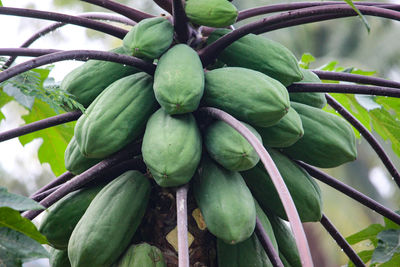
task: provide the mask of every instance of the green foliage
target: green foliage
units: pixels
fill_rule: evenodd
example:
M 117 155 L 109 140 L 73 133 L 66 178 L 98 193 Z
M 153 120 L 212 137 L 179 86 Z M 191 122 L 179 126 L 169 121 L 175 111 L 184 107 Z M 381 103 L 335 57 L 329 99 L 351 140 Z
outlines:
M 300 62 L 299 60 L 299 65 L 300 67 L 305 69 L 309 69 L 310 63 L 314 62 L 315 61 L 315 57 L 313 56 L 309 53 L 304 53 L 302 56 Z
M 7 188 L 3 187 L 0 186 L 0 207 L 9 207 L 18 211 L 33 210 L 39 210 L 44 209 L 44 207 L 33 200 L 29 198 L 19 195 L 7 192 Z
M 354 4 L 352 1 L 353 0 L 344 0 L 347 4 L 353 8 L 353 9 L 359 16 L 362 21 L 368 32 L 369 34 L 370 30 L 370 27 L 368 22 L 365 17 L 358 9 Z

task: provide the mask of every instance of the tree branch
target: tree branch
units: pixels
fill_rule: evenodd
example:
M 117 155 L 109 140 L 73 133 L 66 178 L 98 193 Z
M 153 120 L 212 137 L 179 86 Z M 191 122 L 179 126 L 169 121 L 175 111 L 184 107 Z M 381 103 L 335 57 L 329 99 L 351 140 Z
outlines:
M 189 257 L 188 238 L 187 215 L 187 203 L 188 183 L 178 188 L 176 192 L 177 221 L 178 243 L 178 256 L 179 266 L 185 267 L 189 267 Z
M 172 15 L 172 4 L 171 0 L 153 0 L 157 5 Z
M 283 263 L 279 257 L 279 255 L 273 246 L 273 245 L 268 235 L 263 227 L 261 222 L 257 216 L 256 218 L 256 224 L 255 233 L 257 236 L 264 249 L 268 256 L 273 266 L 280 267 L 284 267 Z
M 127 33 L 127 30 L 104 23 L 95 21 L 85 18 L 47 11 L 42 11 L 29 9 L 6 7 L 0 7 L 0 14 L 7 15 L 13 15 L 18 16 L 35 18 L 47 20 L 51 20 L 81 26 L 99 31 L 111 35 L 122 40 Z
M 275 164 L 263 145 L 251 132 L 251 131 L 235 118 L 224 111 L 215 108 L 207 107 L 199 108 L 199 111 L 204 112 L 214 118 L 225 122 L 240 133 L 253 147 L 264 165 L 277 191 L 286 213 L 293 232 L 297 247 L 299 251 L 300 257 L 304 266 L 313 266 L 312 260 L 304 230 L 303 228 L 297 211 L 292 198 Z
M 360 267 L 364 267 L 366 266 L 361 259 L 349 244 L 335 227 L 323 213 L 321 220 L 320 221 L 320 222 L 327 231 L 342 249 L 353 263 L 354 263 L 355 266 Z
M 330 95 L 326 94 L 325 96 L 329 105 L 341 114 L 350 124 L 354 126 L 367 141 L 374 150 L 381 160 L 384 165 L 392 176 L 399 187 L 400 187 L 400 175 L 398 171 L 393 163 L 383 148 L 376 139 L 360 121 L 358 120 L 349 112 L 337 101 Z
M 22 63 L 7 69 L 4 71 L 0 72 L 0 82 L 2 82 L 21 73 L 40 66 L 56 62 L 66 60 L 80 60 L 85 61 L 91 59 L 110 61 L 136 67 L 153 76 L 155 69 L 155 65 L 134 57 L 110 52 L 90 50 L 70 50 L 68 51 L 58 52 L 42 56 Z
M 183 5 L 182 0 L 172 0 L 173 15 L 174 29 L 177 35 L 177 39 L 182 43 L 187 43 L 189 39 L 189 30 L 188 19 L 185 12 Z
M 336 93 L 359 94 L 376 95 L 383 96 L 396 97 L 400 97 L 400 91 L 398 88 L 394 88 L 374 86 L 361 85 L 347 84 L 331 84 L 327 83 L 323 84 L 319 83 L 294 83 L 287 87 L 288 91 L 292 93 L 311 92 L 327 92 Z
M 61 124 L 73 121 L 78 119 L 82 115 L 82 111 L 74 111 L 48 118 L 38 121 L 13 129 L 0 133 L 0 142 L 7 140 L 27 134 L 36 131 L 44 129 Z
M 372 199 L 351 187 L 334 178 L 314 167 L 303 162 L 294 160 L 296 163 L 307 171 L 310 175 L 324 183 L 332 187 L 365 206 L 375 211 L 385 217 L 400 225 L 400 215 L 394 212 Z
M 138 22 L 144 19 L 154 17 L 154 16 L 143 12 L 110 0 L 81 0 L 81 1 L 93 4 L 104 8 L 115 12 L 119 14 L 127 17 L 131 19 L 136 22 Z

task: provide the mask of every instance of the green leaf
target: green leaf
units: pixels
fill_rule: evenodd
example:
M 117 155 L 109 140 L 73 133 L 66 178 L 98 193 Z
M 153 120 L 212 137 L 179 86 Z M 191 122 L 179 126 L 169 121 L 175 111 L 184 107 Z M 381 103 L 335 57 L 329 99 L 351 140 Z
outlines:
M 364 250 L 366 251 L 362 251 L 358 253 L 358 255 L 363 262 L 366 263 L 371 260 L 374 250 Z M 348 267 L 355 267 L 354 263 L 350 261 L 349 260 Z
M 0 6 L 3 6 L 2 2 L 1 1 L 1 0 L 0 1 Z
M 24 145 L 36 138 L 43 138 L 43 143 L 39 149 L 38 155 L 40 162 L 48 162 L 56 176 L 61 174 L 66 171 L 64 164 L 64 153 L 69 141 L 73 137 L 74 122 L 68 123 L 38 131 L 19 137 L 20 141 Z M 37 99 L 36 99 L 31 111 L 29 114 L 23 117 L 26 123 L 30 123 L 33 122 L 57 115 L 53 109 L 47 104 Z
M 24 196 L 18 195 L 17 194 L 9 193 L 5 187 L 0 187 L 0 207 L 9 207 L 18 211 L 33 210 L 38 210 L 45 209 L 44 207 L 35 201 L 31 199 Z
M 380 104 L 383 108 L 387 110 L 390 114 L 399 120 L 400 120 L 400 102 L 398 98 L 387 97 L 381 96 L 376 96 L 375 99 L 376 103 Z
M 344 0 L 347 4 L 351 6 L 356 13 L 357 13 L 362 21 L 368 32 L 369 34 L 370 30 L 370 27 L 368 22 L 365 17 L 358 9 L 353 3 L 352 0 Z
M 368 111 L 375 110 L 373 109 L 378 109 L 382 108 L 382 106 L 376 103 L 375 100 L 375 96 L 369 95 L 355 95 L 355 98 L 360 105 L 365 109 Z
M 400 266 L 400 253 L 395 253 L 389 261 L 379 265 L 379 267 L 396 267 Z
M 385 217 L 383 217 L 385 226 L 385 230 L 392 229 L 400 229 L 400 225 L 399 225 L 391 220 Z M 396 211 L 397 214 L 400 214 L 400 211 Z
M 389 230 L 385 230 L 379 233 L 377 237 L 379 241 L 377 246 L 373 254 L 372 259 L 372 263 L 382 263 L 390 261 L 395 253 L 400 253 L 400 230 L 397 230 L 391 229 Z
M 14 98 L 5 93 L 1 88 L 0 93 L 0 109 L 6 104 L 11 101 L 15 99 Z M 4 114 L 0 111 L 0 120 L 1 120 L 5 118 Z
M 20 267 L 24 261 L 25 262 L 41 258 L 48 258 L 49 254 L 44 248 L 44 247 L 32 239 L 18 232 L 8 228 L 0 227 L 0 266 L 15 267 Z
M 48 244 L 46 237 L 39 232 L 36 227 L 29 219 L 22 217 L 20 213 L 12 208 L 6 207 L 0 207 L 0 227 L 6 227 L 14 230 L 26 235 L 33 239 L 42 244 Z
M 310 64 L 311 63 L 315 61 L 315 57 L 313 56 L 309 53 L 304 53 L 302 56 L 300 61 L 299 64 L 301 68 L 308 69 Z
M 376 246 L 377 242 L 378 244 L 377 234 L 381 232 L 384 228 L 382 225 L 378 224 L 371 224 L 371 225 L 364 229 L 346 238 L 346 239 L 350 245 L 352 245 L 360 242 L 365 240 L 369 240 Z

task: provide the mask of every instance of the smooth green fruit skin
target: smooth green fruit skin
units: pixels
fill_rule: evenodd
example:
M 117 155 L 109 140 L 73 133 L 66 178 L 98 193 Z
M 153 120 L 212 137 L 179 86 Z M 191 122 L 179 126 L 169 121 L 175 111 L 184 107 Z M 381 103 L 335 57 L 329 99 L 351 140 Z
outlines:
M 151 116 L 147 123 L 142 145 L 142 151 L 143 159 L 158 185 L 165 187 L 178 186 L 186 183 L 192 178 L 201 159 L 202 147 L 202 138 L 195 119 L 191 113 L 173 116 L 169 115 L 161 108 Z
M 250 144 L 243 136 L 225 122 L 221 121 L 215 121 L 205 129 L 204 140 L 205 146 L 211 158 L 228 170 L 237 171 L 241 171 L 249 169 L 255 166 L 260 159 L 253 147 Z M 242 122 L 257 138 L 261 141 L 261 137 L 254 128 L 247 124 Z
M 146 123 L 151 114 L 156 110 L 157 105 L 152 88 L 153 80 L 151 76 L 145 73 L 141 72 L 123 78 L 115 82 L 102 92 L 78 120 L 75 129 L 74 135 L 80 150 L 85 157 L 92 158 L 104 158 L 113 153 L 121 149 L 126 145 L 136 139 L 139 135 L 143 133 Z
M 90 60 L 73 70 L 65 76 L 61 84 L 61 89 L 66 91 L 75 96 L 77 101 L 85 107 L 87 107 L 102 91 L 115 81 L 126 76 L 139 72 L 140 70 L 130 66 L 126 66 L 122 64 L 106 61 L 94 60 Z M 128 55 L 128 52 L 123 47 L 119 47 L 110 51 L 120 54 Z
M 98 159 L 86 158 L 81 152 L 77 143 L 76 142 L 75 137 L 72 137 L 65 151 L 64 158 L 65 162 L 65 166 L 67 170 L 76 175 L 77 175 L 85 171 L 100 162 L 103 159 Z
M 185 12 L 190 21 L 196 24 L 201 25 L 213 27 L 223 27 L 228 26 L 234 24 L 238 16 L 238 12 L 235 6 L 231 3 L 225 0 L 190 0 L 186 2 L 185 8 Z
M 255 34 L 248 34 L 233 43 L 223 50 L 218 57 L 218 58 L 229 66 L 242 67 L 259 71 L 279 81 L 285 86 L 287 86 L 295 82 L 302 80 L 303 76 L 298 65 L 297 60 L 293 53 L 281 44 Z M 209 37 L 207 43 L 210 44 L 231 31 L 227 29 L 216 29 Z
M 205 88 L 203 100 L 205 106 L 215 107 L 223 110 L 238 119 L 254 126 L 267 127 L 278 123 L 281 118 L 286 115 L 290 106 L 288 93 L 285 87 L 277 81 L 260 72 L 248 69 L 236 67 L 228 67 L 210 71 L 205 74 Z
M 125 49 L 129 51 L 131 55 L 139 58 L 150 59 L 155 59 L 160 57 L 170 46 L 173 40 L 174 30 L 172 24 L 164 17 L 156 17 L 142 20 L 131 29 L 123 39 L 123 45 Z
M 241 267 L 245 266 L 258 267 L 271 267 L 273 266 L 268 257 L 256 234 L 253 233 L 250 238 L 244 241 L 234 245 L 227 244 L 219 239 L 217 239 L 217 249 L 218 267 Z M 257 215 L 262 223 L 264 229 L 267 233 L 270 239 L 273 244 L 275 250 L 278 251 L 278 247 L 277 242 L 275 238 L 273 230 L 268 218 L 258 205 L 259 204 L 255 201 Z
M 141 173 L 137 171 L 127 171 L 104 187 L 94 199 L 77 225 L 72 233 L 68 246 L 68 254 L 72 267 L 103 266 L 109 266 L 118 259 L 128 246 L 141 221 L 146 209 L 150 194 L 151 185 L 148 179 Z
M 262 138 L 263 146 L 269 147 L 273 147 L 277 148 L 286 147 L 290 146 L 297 142 L 304 134 L 304 132 L 301 119 L 297 112 L 290 106 L 288 113 L 276 124 L 272 126 L 268 127 L 256 127 L 257 132 L 259 133 Z
M 163 255 L 160 249 L 147 243 L 140 243 L 142 244 L 131 245 L 122 256 L 120 260 L 115 264 L 113 264 L 113 267 L 145 267 L 149 266 L 154 267 L 166 267 L 166 263 L 165 263 Z
M 255 228 L 256 214 L 255 206 L 253 198 L 242 177 L 238 172 L 230 171 L 215 163 L 207 157 L 204 156 L 194 179 L 193 190 L 196 201 L 200 209 L 208 229 L 211 233 L 228 244 L 235 244 L 243 241 L 249 238 L 252 234 Z
M 292 101 L 291 105 L 299 114 L 302 120 L 304 131 L 303 137 L 293 145 L 282 149 L 283 152 L 292 158 L 300 160 L 317 167 L 326 168 L 336 167 L 348 162 L 355 160 L 357 156 L 357 152 L 354 132 L 349 123 L 340 117 L 335 115 L 313 107 Z
M 276 165 L 289 191 L 300 216 L 301 221 L 304 222 L 319 221 L 322 216 L 322 202 L 320 188 L 312 178 L 300 167 L 283 154 L 273 149 L 268 149 L 269 153 Z M 270 177 L 264 168 L 263 164 L 259 163 L 257 166 L 250 170 L 243 172 L 242 173 L 246 183 L 261 206 L 263 210 L 273 212 L 283 219 L 288 219 L 278 194 L 272 182 Z
M 312 92 L 308 92 L 296 93 L 291 92 L 289 95 L 291 101 L 297 102 L 309 105 L 321 109 L 326 106 L 327 102 L 326 98 L 324 93 Z M 300 82 L 301 83 L 322 83 L 322 82 L 316 74 L 309 70 L 300 68 L 302 69 L 300 69 L 304 77 Z
M 49 262 L 51 267 L 71 267 L 68 257 L 67 250 L 60 250 L 52 248 L 50 248 L 50 255 Z
M 279 250 L 279 255 L 283 262 L 285 267 L 300 267 L 302 266 L 300 257 L 299 253 L 297 249 L 295 240 L 291 231 L 284 221 L 278 217 L 270 213 L 267 214 L 267 215 L 271 224 L 276 239 L 278 244 Z
M 46 236 L 51 246 L 58 249 L 67 249 L 69 239 L 73 230 L 93 199 L 104 186 L 104 183 L 96 186 L 83 189 L 70 193 L 61 199 L 47 210 L 45 212 L 40 225 L 39 230 L 42 234 Z
M 167 113 L 171 115 L 176 114 L 181 114 L 191 112 L 197 109 L 204 92 L 204 73 L 201 61 L 195 50 L 184 44 L 178 44 L 166 52 L 159 60 L 154 76 L 154 90 L 155 96 L 160 105 L 165 109 Z

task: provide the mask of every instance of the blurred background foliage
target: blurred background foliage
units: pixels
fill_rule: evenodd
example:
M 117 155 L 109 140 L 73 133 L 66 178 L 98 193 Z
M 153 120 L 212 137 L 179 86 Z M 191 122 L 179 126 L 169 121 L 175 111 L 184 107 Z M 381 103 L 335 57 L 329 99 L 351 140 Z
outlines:
M 302 53 L 311 53 L 316 59 L 309 68 L 317 68 L 334 60 L 338 61 L 340 66 L 353 67 L 370 71 L 376 71 L 376 76 L 400 81 L 400 51 L 398 47 L 400 27 L 398 22 L 371 17 L 367 17 L 372 30 L 369 34 L 358 17 L 348 18 L 316 23 L 278 30 L 265 34 L 266 37 L 273 39 L 285 45 L 300 59 Z M 38 160 L 37 152 L 43 141 L 39 139 L 35 140 L 22 146 L 18 140 L 11 140 L 0 144 L 0 185 L 5 186 L 12 192 L 28 195 L 55 177 L 49 165 Z M 398 189 L 371 148 L 364 139 L 358 139 L 358 160 L 338 168 L 325 170 L 330 174 L 367 195 L 392 209 L 398 209 L 400 201 Z M 323 194 L 325 213 L 345 237 L 363 229 L 372 223 L 382 223 L 382 217 L 329 187 L 320 183 Z M 80 48 L 108 50 L 121 44 L 119 40 L 88 29 L 82 35 L 76 31 L 78 27 L 68 26 L 36 42 L 32 47 L 67 49 Z M 332 267 L 344 265 L 348 262 L 346 256 L 318 223 L 307 223 L 306 227 L 316 266 Z M 43 9 L 71 14 L 96 11 L 105 12 L 107 10 L 76 0 L 53 0 L 43 6 L 43 0 L 38 2 L 25 0 L 16 1 L 2 0 L 4 6 L 10 6 Z M 2 110 L 6 118 L 0 123 L 0 131 L 18 126 L 23 123 L 20 115 L 28 113 L 26 109 L 14 102 L 6 105 Z M 11 46 L 15 47 L 40 28 L 50 23 L 46 21 L 18 18 L 19 28 L 23 36 Z M 160 14 L 164 12 L 151 1 L 135 0 L 119 0 L 119 2 L 152 14 Z M 234 0 L 233 3 L 241 10 L 262 5 L 282 3 L 282 1 Z M 60 67 L 55 81 L 60 81 L 67 71 L 82 63 L 55 64 Z M 392 151 L 390 145 L 380 140 L 396 165 L 400 169 L 400 160 Z M 368 248 L 369 243 L 358 244 L 356 250 Z M 237 26 L 253 21 L 258 18 L 253 18 L 240 22 Z

